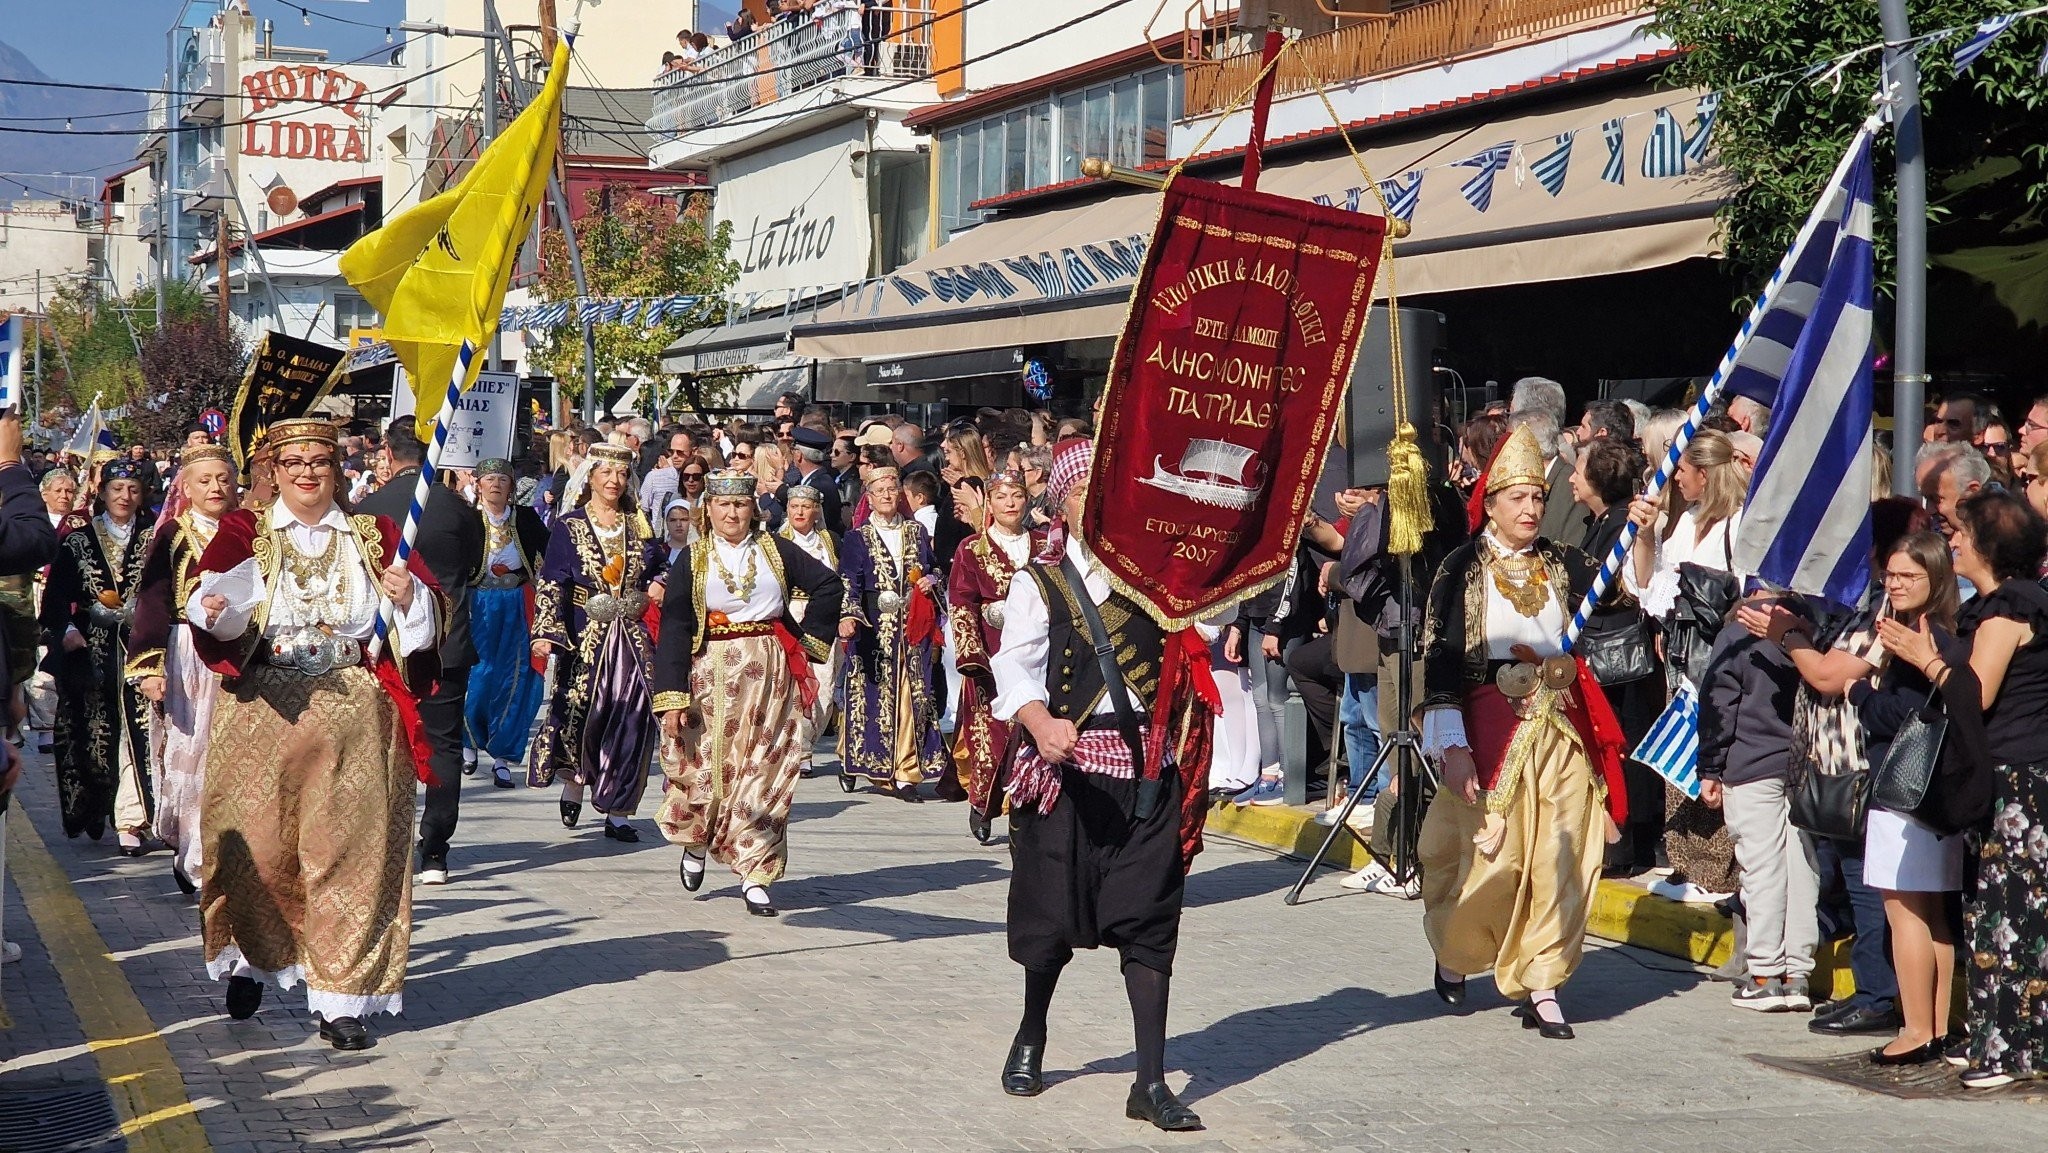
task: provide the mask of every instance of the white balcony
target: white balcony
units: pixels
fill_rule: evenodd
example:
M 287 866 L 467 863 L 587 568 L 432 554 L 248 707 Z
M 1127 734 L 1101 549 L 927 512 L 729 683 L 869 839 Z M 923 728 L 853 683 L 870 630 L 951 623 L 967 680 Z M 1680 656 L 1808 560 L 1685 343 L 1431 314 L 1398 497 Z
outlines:
M 191 168 L 187 174 L 190 184 L 182 192 L 182 208 L 188 213 L 213 213 L 229 202 L 233 195 L 224 158 L 210 156 Z
M 153 96 L 146 118 L 143 133 L 138 143 L 136 158 L 141 159 L 164 156 L 166 144 L 166 95 L 159 93 Z
M 191 124 L 212 124 L 221 122 L 224 115 L 224 98 L 226 87 L 225 61 L 217 57 L 201 63 L 189 76 L 188 82 L 192 85 L 182 96 L 182 120 Z
M 670 71 L 658 78 L 649 131 L 668 138 L 734 121 L 786 99 L 840 79 L 891 81 L 925 79 L 932 73 L 932 14 L 929 4 L 912 0 L 904 5 L 857 8 L 847 4 L 822 8 L 802 21 L 781 20 L 707 53 L 687 67 Z
M 157 202 L 152 201 L 128 207 L 133 220 L 133 234 L 139 237 L 154 238 L 159 227 L 159 212 Z

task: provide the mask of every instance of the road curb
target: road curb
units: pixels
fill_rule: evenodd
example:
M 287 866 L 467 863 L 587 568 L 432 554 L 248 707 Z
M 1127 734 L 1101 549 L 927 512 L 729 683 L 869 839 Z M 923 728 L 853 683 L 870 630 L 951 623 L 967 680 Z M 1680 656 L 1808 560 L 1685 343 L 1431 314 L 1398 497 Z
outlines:
M 1680 903 L 1648 892 L 1643 885 L 1628 880 L 1601 880 L 1587 926 L 1595 937 L 1672 956 L 1714 969 L 1722 966 L 1733 956 L 1735 938 L 1732 919 L 1708 905 Z M 1283 806 L 1239 807 L 1223 800 L 1211 808 L 1205 825 L 1207 833 L 1305 860 L 1314 853 L 1330 829 L 1315 822 L 1316 809 Z M 1836 999 L 1853 993 L 1853 982 L 1847 966 L 1846 942 L 1828 942 L 1819 950 L 1811 983 L 1815 992 Z M 1371 858 L 1356 839 L 1340 836 L 1325 861 L 1333 867 L 1350 871 L 1364 866 Z

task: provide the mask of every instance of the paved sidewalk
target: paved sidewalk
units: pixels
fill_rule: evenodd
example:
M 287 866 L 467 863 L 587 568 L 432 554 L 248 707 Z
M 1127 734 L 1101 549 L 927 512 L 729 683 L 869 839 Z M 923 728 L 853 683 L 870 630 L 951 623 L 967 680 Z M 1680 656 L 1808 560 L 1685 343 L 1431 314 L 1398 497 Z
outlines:
M 1019 981 L 1001 938 L 1008 852 L 969 839 L 962 807 L 842 794 L 830 776 L 804 783 L 795 812 L 792 876 L 776 890 L 781 920 L 747 918 L 730 877 L 715 874 L 694 899 L 676 883 L 678 852 L 654 837 L 634 847 L 559 828 L 552 794 L 468 785 L 450 887 L 419 890 L 407 1016 L 376 1020 L 377 1048 L 341 1055 L 318 1043 L 300 997 L 271 995 L 253 1022 L 229 1022 L 200 962 L 193 905 L 173 887 L 164 854 L 133 861 L 57 833 L 47 766 L 32 766 L 24 793 L 36 827 L 167 1046 L 212 1149 L 228 1153 L 379 1148 L 481 1153 L 529 1150 L 1372 1150 L 1774 1151 L 1778 1150 L 2041 1149 L 2043 1113 L 2013 1102 L 1900 1102 L 1765 1070 L 1743 1055 L 1838 1053 L 1795 1018 L 1739 1012 L 1681 961 L 1626 949 L 1595 949 L 1564 994 L 1581 1039 L 1557 1044 L 1520 1029 L 1496 995 L 1476 982 L 1470 1016 L 1446 1016 L 1431 992 L 1417 905 L 1341 891 L 1332 872 L 1293 910 L 1279 902 L 1299 866 L 1238 844 L 1212 843 L 1191 879 L 1168 1054 L 1171 1079 L 1209 1122 L 1208 1132 L 1172 1137 L 1121 1117 L 1132 1051 L 1113 954 L 1083 954 L 1068 973 L 1054 1007 L 1047 1093 L 1031 1101 L 1003 1097 L 995 1079 L 1016 1013 Z M 55 1071 L 92 1076 L 85 1035 L 11 880 L 6 928 L 30 954 L 5 976 L 13 1029 L 0 1034 L 0 1090 Z M 136 1147 L 204 1148 L 160 1140 L 142 1124 Z

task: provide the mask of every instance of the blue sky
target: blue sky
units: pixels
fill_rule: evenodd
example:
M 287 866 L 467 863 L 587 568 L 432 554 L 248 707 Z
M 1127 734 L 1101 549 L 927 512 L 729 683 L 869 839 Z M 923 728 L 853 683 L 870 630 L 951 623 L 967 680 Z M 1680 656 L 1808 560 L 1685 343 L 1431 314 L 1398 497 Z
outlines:
M 6 0 L 5 7 L 33 7 L 33 13 L 20 12 L 0 30 L 0 39 L 10 43 L 53 78 L 71 82 L 159 87 L 163 78 L 167 30 L 178 17 L 183 0 L 62 0 L 52 3 Z M 278 44 L 328 49 L 337 61 L 355 58 L 384 48 L 384 26 L 391 25 L 395 39 L 404 39 L 394 26 L 403 18 L 404 0 L 251 0 L 251 10 L 259 22 L 267 17 L 275 23 Z M 193 11 L 208 7 L 215 0 L 193 0 Z M 373 26 L 364 29 L 339 22 L 342 18 Z M 310 13 L 310 27 L 299 10 L 303 7 Z

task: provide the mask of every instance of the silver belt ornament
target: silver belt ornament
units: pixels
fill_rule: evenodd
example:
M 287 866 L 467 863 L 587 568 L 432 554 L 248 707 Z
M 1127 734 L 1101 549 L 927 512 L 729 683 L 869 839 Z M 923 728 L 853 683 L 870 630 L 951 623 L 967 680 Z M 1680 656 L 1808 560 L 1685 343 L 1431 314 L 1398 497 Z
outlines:
M 353 667 L 362 660 L 362 643 L 351 637 L 339 636 L 318 628 L 307 627 L 273 638 L 269 644 L 269 664 L 293 669 L 306 676 L 317 677 L 339 668 Z
M 999 630 L 1003 627 L 1005 618 L 1005 607 L 1003 602 L 989 602 L 982 606 L 981 614 L 985 623 L 990 627 Z
M 621 594 L 600 593 L 590 597 L 584 607 L 587 618 L 594 623 L 607 623 L 618 618 L 634 619 L 644 614 L 650 602 L 646 594 L 638 592 Z
M 891 590 L 884 590 L 877 593 L 876 602 L 880 612 L 886 615 L 892 615 L 901 610 L 905 602 L 905 598 L 900 594 Z

